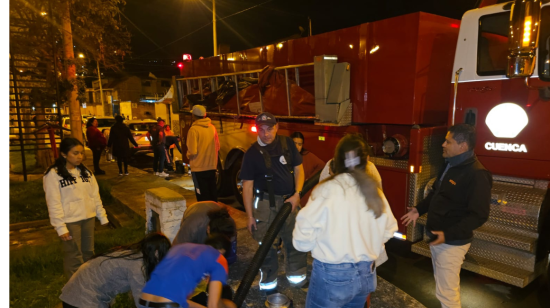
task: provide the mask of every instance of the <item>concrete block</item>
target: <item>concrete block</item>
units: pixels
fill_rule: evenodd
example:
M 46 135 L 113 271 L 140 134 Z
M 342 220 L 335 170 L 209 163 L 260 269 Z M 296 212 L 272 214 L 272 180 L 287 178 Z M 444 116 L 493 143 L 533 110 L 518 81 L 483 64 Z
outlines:
M 170 241 L 173 241 L 178 231 L 181 220 L 186 209 L 186 200 L 182 195 L 172 190 L 165 187 L 160 187 L 158 188 L 148 189 L 145 194 L 146 212 L 146 229 L 150 231 L 158 229 L 167 236 Z

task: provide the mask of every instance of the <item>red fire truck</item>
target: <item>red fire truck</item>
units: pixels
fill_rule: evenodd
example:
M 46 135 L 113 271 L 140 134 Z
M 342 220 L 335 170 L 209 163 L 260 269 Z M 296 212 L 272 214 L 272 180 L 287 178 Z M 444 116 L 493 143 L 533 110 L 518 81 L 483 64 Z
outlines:
M 520 287 L 526 286 L 544 270 L 549 262 L 543 222 L 549 210 L 550 159 L 545 139 L 550 133 L 550 2 L 537 0 L 520 0 L 515 2 L 485 1 L 480 8 L 466 12 L 461 21 L 420 12 L 368 23 L 331 32 L 184 63 L 180 76 L 174 77 L 183 137 L 191 124 L 190 106 L 197 103 L 205 105 L 220 137 L 219 168 L 219 188 L 231 190 L 241 202 L 239 173 L 243 154 L 256 139 L 254 117 L 263 110 L 275 114 L 280 124 L 279 134 L 289 135 L 298 130 L 305 136 L 305 147 L 326 162 L 332 158 L 337 141 L 347 133 L 361 133 L 375 152 L 371 159 L 381 174 L 385 194 L 397 219 L 405 214 L 408 206 L 415 206 L 424 196 L 429 181 L 434 179 L 443 161 L 441 148 L 448 126 L 464 122 L 476 126 L 478 137 L 475 153 L 486 168 L 492 172 L 494 181 L 490 217 L 487 223 L 478 230 L 462 268 Z M 425 241 L 421 241 L 426 220 L 423 215 L 416 227 L 400 225 L 396 237 L 414 242 L 412 251 L 430 257 L 430 251 Z

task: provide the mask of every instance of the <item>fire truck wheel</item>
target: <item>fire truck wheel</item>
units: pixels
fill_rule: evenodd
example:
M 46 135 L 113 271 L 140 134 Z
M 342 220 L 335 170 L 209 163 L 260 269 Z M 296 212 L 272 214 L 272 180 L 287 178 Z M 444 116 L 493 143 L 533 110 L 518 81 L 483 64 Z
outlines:
M 231 184 L 234 196 L 239 203 L 244 206 L 242 194 L 242 181 L 240 178 L 240 174 L 242 162 L 242 158 L 240 158 L 235 161 L 231 167 L 231 173 L 230 171 L 231 179 Z

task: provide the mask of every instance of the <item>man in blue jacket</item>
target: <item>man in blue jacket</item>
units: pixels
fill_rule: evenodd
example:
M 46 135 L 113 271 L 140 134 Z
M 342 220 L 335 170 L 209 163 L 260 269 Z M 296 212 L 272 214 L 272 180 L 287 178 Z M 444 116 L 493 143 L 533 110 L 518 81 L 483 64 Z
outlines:
M 406 227 L 411 221 L 415 224 L 419 216 L 428 213 L 425 231 L 430 239 L 430 247 L 436 285 L 436 295 L 443 307 L 461 307 L 460 300 L 460 269 L 473 238 L 473 231 L 483 225 L 488 220 L 491 200 L 492 176 L 478 160 L 473 151 L 476 140 L 476 132 L 474 127 L 467 124 L 458 124 L 450 127 L 443 145 L 443 155 L 445 163 L 435 182 L 429 195 L 415 207 L 409 208 L 409 212 L 401 218 Z

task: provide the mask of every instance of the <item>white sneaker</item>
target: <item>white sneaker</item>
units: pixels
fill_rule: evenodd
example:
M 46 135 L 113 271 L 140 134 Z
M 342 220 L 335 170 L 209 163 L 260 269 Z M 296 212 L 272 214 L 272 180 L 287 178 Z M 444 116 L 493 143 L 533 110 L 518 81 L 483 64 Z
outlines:
M 170 175 L 168 173 L 162 172 L 163 173 L 159 173 L 158 176 L 161 177 L 167 177 Z
M 156 177 L 157 176 L 159 175 L 159 172 L 156 172 L 154 173 Z

